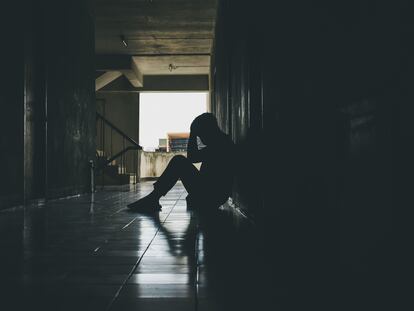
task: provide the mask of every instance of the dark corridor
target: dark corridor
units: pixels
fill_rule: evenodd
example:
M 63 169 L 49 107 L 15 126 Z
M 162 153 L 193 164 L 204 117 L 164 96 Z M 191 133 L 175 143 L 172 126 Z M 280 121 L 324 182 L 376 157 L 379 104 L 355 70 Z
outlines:
M 0 77 L 0 249 L 0 310 L 244 310 L 379 310 L 411 310 L 411 262 L 414 159 L 414 81 L 413 8 L 409 0 L 290 1 L 244 0 L 25 0 L 4 2 L 0 20 L 2 73 Z M 161 202 L 163 209 L 157 217 L 127 212 L 126 205 L 150 192 L 152 183 L 140 180 L 139 94 L 145 92 L 190 92 L 209 92 L 208 110 L 217 118 L 220 127 L 236 144 L 234 163 L 236 174 L 229 202 L 206 218 L 186 208 L 186 194 L 180 182 Z M 120 137 L 111 155 L 104 149 L 113 142 L 104 133 L 114 133 Z M 111 172 L 112 178 L 101 177 L 100 172 Z M 119 160 L 127 154 L 129 161 Z

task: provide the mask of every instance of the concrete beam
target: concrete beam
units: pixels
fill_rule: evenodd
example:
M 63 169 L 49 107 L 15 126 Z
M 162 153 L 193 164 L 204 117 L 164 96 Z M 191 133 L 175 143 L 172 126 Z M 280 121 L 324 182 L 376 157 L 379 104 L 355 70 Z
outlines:
M 137 88 L 139 87 L 143 87 L 143 74 L 142 74 L 134 60 L 131 57 L 130 63 L 131 69 L 129 70 L 123 70 L 122 72 L 127 78 L 133 87 Z
M 209 75 L 145 75 L 145 83 L 144 87 L 134 88 L 125 76 L 123 76 L 99 91 L 103 92 L 133 92 L 156 91 L 208 91 L 209 89 Z
M 123 74 L 119 71 L 110 71 L 106 72 L 97 78 L 96 77 L 95 84 L 95 91 L 97 91 L 101 89 L 116 79 L 122 75 Z
M 96 55 L 95 66 L 96 70 L 113 71 L 121 72 L 130 82 L 133 87 L 143 87 L 143 75 L 140 71 L 136 63 L 132 57 L 128 55 Z
M 132 69 L 134 72 L 137 78 L 137 80 L 141 82 L 139 86 L 137 87 L 142 87 L 143 85 L 143 75 L 141 71 L 139 69 L 136 62 L 135 62 L 133 58 L 131 58 L 131 61 L 132 65 L 131 64 Z

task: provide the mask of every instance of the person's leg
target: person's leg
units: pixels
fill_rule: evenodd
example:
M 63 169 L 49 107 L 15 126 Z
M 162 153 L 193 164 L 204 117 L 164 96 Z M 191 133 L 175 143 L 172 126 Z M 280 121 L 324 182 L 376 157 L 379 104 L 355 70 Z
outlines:
M 152 211 L 161 209 L 159 202 L 160 197 L 165 195 L 175 184 L 180 178 L 182 181 L 184 186 L 189 193 L 193 193 L 197 192 L 199 182 L 199 172 L 195 167 L 188 159 L 181 155 L 179 155 L 172 158 L 165 170 L 154 185 L 154 189 L 150 194 L 134 203 L 127 205 L 131 209 L 146 211 Z
M 154 190 L 160 197 L 165 195 L 176 183 L 180 179 L 189 194 L 195 192 L 198 188 L 199 172 L 195 166 L 185 157 L 181 155 L 177 155 L 172 158 L 164 172 L 162 174 L 154 184 Z

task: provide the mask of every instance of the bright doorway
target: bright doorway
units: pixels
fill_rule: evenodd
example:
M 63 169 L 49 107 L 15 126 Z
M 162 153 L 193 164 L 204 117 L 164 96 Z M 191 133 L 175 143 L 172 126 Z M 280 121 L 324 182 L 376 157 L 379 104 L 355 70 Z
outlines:
M 173 133 L 189 133 L 191 123 L 195 117 L 207 111 L 208 92 L 144 92 L 140 94 L 140 117 L 139 142 L 145 151 L 154 151 L 159 149 L 160 145 L 167 139 L 167 135 Z

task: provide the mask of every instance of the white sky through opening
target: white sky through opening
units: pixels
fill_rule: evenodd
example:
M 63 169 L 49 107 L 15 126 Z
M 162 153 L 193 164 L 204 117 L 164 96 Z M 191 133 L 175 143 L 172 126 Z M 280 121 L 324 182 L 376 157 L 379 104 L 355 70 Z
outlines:
M 140 94 L 140 138 L 139 136 L 140 144 L 147 151 L 152 151 L 159 146 L 159 138 L 167 138 L 167 133 L 189 132 L 191 123 L 195 117 L 207 111 L 207 93 L 203 92 L 191 93 L 187 92 L 183 93 L 173 92 L 146 92 Z

